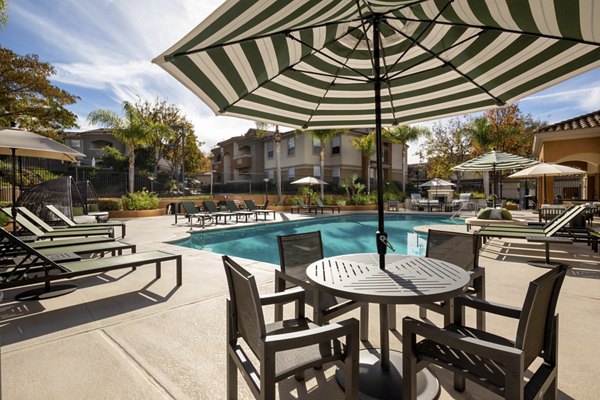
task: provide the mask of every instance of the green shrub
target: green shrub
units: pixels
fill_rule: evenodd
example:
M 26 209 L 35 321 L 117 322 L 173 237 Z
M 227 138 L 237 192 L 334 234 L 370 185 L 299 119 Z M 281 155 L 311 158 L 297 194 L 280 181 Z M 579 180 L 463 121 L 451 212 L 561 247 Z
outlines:
M 3 213 L 0 213 L 0 226 L 5 226 L 10 222 L 11 218 L 7 215 Z
M 509 210 L 508 210 L 504 208 L 501 211 L 502 219 L 505 220 L 512 220 L 512 216 Z
M 99 211 L 118 211 L 122 209 L 122 204 L 121 199 L 108 198 L 98 199 L 98 207 Z
M 145 190 L 134 193 L 130 193 L 122 197 L 121 201 L 123 205 L 123 210 L 148 210 L 157 209 L 159 201 L 158 196 L 154 193 L 149 192 Z
M 477 216 L 477 219 L 493 219 L 512 220 L 512 216 L 510 212 L 506 209 L 505 208 L 501 209 L 499 214 L 501 218 L 491 218 L 493 217 L 492 213 L 495 209 L 491 208 L 487 208 L 480 211 L 479 212 Z M 498 216 L 498 214 L 495 215 Z

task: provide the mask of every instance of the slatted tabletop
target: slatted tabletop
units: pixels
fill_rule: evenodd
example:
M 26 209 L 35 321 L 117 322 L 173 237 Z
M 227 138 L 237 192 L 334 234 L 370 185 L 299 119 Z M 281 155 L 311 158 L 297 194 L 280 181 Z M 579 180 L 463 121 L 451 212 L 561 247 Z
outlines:
M 385 304 L 416 304 L 442 300 L 457 296 L 464 292 L 470 280 L 468 273 L 461 268 L 449 263 L 437 259 L 422 257 L 391 254 L 386 256 L 386 268 L 383 270 L 379 268 L 378 254 L 353 254 L 327 258 L 312 264 L 306 269 L 309 280 L 325 291 L 338 296 L 358 301 Z

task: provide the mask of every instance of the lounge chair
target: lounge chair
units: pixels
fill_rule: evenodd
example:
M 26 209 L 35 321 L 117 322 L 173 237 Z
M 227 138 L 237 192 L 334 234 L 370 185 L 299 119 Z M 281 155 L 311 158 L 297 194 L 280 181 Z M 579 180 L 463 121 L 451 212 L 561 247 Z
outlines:
M 403 363 L 403 399 L 410 400 L 417 398 L 417 372 L 432 363 L 454 373 L 454 389 L 460 392 L 465 391 L 465 378 L 507 399 L 555 398 L 557 393 L 558 356 L 558 317 L 555 312 L 560 291 L 568 266 L 560 265 L 531 282 L 521 309 L 494 304 L 466 296 L 459 297 L 455 300 L 454 323 L 441 328 L 407 317 L 403 318 L 402 335 Z M 486 331 L 471 328 L 463 324 L 465 306 L 504 317 L 518 319 L 518 325 L 514 341 Z M 529 376 L 529 368 L 535 369 Z
M 62 221 L 70 228 L 86 228 L 109 227 L 121 227 L 121 237 L 124 238 L 126 234 L 126 226 L 124 222 L 116 221 L 107 222 L 99 223 L 77 223 L 71 219 L 57 208 L 53 205 L 46 205 L 47 209 L 51 212 Z
M 321 213 L 323 213 L 323 209 L 331 209 L 333 214 L 337 210 L 338 213 L 340 213 L 341 209 L 341 207 L 336 205 L 325 205 L 320 198 L 316 198 L 315 201 L 316 202 L 318 207 L 321 209 Z
M 390 211 L 399 211 L 399 201 L 397 200 L 389 200 L 387 204 L 387 210 Z
M 317 215 L 319 209 L 320 208 L 312 205 L 309 206 L 304 203 L 302 199 L 298 198 L 295 199 L 295 200 L 297 204 L 297 208 L 292 206 L 290 210 L 292 214 L 296 211 L 299 213 L 302 211 L 307 211 L 305 212 L 312 213 L 314 210 L 315 215 Z M 323 213 L 323 211 L 321 208 L 321 212 Z
M 359 346 L 358 329 L 358 321 L 351 319 L 334 323 L 324 326 L 318 326 L 304 316 L 304 290 L 297 288 L 280 293 L 260 296 L 253 276 L 227 256 L 222 256 L 231 298 L 227 300 L 227 338 L 226 342 L 227 360 L 227 399 L 237 399 L 239 370 L 253 395 L 257 399 L 276 399 L 276 383 L 291 376 L 303 379 L 305 370 L 319 367 L 331 362 L 339 364 L 344 375 L 345 399 L 358 399 Z M 294 319 L 267 324 L 263 312 L 263 306 L 291 302 L 296 302 L 296 315 Z M 248 348 L 253 354 L 252 358 L 246 353 Z M 343 344 L 338 338 L 344 338 Z
M 243 217 L 245 220 L 247 223 L 250 216 L 254 216 L 256 220 L 257 216 L 255 212 L 250 211 L 246 211 L 239 209 L 239 208 L 233 200 L 224 200 L 224 202 L 230 213 L 236 217 L 236 222 L 239 222 L 239 219 Z
M 46 232 L 50 232 L 64 230 L 87 230 L 96 229 L 101 230 L 114 229 L 114 227 L 101 226 L 101 225 L 95 223 L 88 226 L 81 227 L 75 226 L 74 227 L 68 226 L 52 226 L 47 223 L 42 219 L 27 208 L 25 207 L 17 207 L 17 212 L 23 215 L 32 222 Z
M 485 269 L 479 266 L 479 241 L 476 235 L 457 232 L 452 232 L 429 229 L 427 239 L 427 244 L 425 256 L 445 261 L 461 267 L 469 272 L 471 280 L 467 293 L 475 295 L 477 298 L 485 300 Z M 420 305 L 420 318 L 426 318 L 426 311 L 430 310 L 444 315 L 444 325 L 450 324 L 451 320 L 452 305 L 450 301 L 442 301 L 444 302 L 433 303 Z M 478 311 L 477 316 L 477 329 L 485 329 L 485 315 L 482 311 Z
M 306 292 L 306 303 L 313 307 L 313 322 L 322 325 L 341 315 L 361 307 L 360 316 L 361 340 L 368 341 L 368 304 L 340 298 L 320 291 L 308 282 L 306 270 L 309 265 L 324 258 L 320 231 L 277 236 L 280 262 L 280 270 L 275 270 L 275 292 L 282 292 L 292 287 L 301 286 Z M 283 320 L 283 305 L 275 306 L 275 321 Z
M 99 236 L 107 236 L 114 239 L 114 232 L 113 228 L 83 229 L 75 229 L 77 228 L 55 230 L 51 227 L 50 231 L 44 231 L 37 226 L 30 220 L 24 216 L 21 212 L 17 211 L 16 221 L 22 228 L 36 236 L 36 239 L 48 239 L 52 240 L 56 238 L 80 237 Z M 11 207 L 1 209 L 4 212 L 12 218 Z
M 255 214 L 255 219 L 258 220 L 258 215 L 262 215 L 264 218 L 265 221 L 267 217 L 271 212 L 273 215 L 273 220 L 275 220 L 275 210 L 259 209 L 253 201 L 254 200 L 244 200 L 245 206 L 246 204 L 247 209 Z
M 206 212 L 198 212 L 197 208 L 194 202 L 190 201 L 183 201 L 179 204 L 184 210 L 184 215 L 187 220 L 191 230 L 193 223 L 193 219 L 197 219 L 201 223 L 201 227 L 204 228 L 206 220 L 212 220 L 212 216 Z
M 224 224 L 226 224 L 228 219 L 229 219 L 234 215 L 229 212 L 223 212 L 219 210 L 215 203 L 211 200 L 203 200 L 204 207 L 210 216 L 214 218 L 215 224 L 218 224 L 220 219 L 222 219 Z
M 18 287 L 43 282 L 45 287 L 28 291 L 17 295 L 17 300 L 25 300 L 48 297 L 65 294 L 73 290 L 72 286 L 67 287 L 61 286 L 51 287 L 52 281 L 97 273 L 101 273 L 116 269 L 131 268 L 135 270 L 137 266 L 148 265 L 152 264 L 156 265 L 156 278 L 161 278 L 161 263 L 168 261 L 175 260 L 177 265 L 177 287 L 182 284 L 182 256 L 162 251 L 153 251 L 70 262 L 56 262 L 11 234 L 2 229 L 0 233 L 2 238 L 12 250 L 22 255 L 16 258 L 14 265 L 4 265 L 4 269 L 0 274 L 0 289 Z

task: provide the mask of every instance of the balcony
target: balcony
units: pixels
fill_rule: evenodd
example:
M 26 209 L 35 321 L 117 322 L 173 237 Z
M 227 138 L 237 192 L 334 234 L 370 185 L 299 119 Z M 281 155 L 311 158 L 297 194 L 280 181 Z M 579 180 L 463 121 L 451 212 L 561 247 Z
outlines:
M 233 159 L 233 169 L 247 169 L 251 168 L 252 164 L 252 155 L 248 154 L 244 154 L 238 156 Z

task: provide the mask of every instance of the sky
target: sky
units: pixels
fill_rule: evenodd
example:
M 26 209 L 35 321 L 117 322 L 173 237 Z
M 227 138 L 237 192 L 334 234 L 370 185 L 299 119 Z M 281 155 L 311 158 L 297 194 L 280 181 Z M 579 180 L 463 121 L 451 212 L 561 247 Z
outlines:
M 183 37 L 221 4 L 221 0 L 8 0 L 8 22 L 0 32 L 0 45 L 19 54 L 37 54 L 41 60 L 52 64 L 58 73 L 50 78 L 54 84 L 79 97 L 79 101 L 68 108 L 77 115 L 80 131 L 96 128 L 88 123 L 87 116 L 92 110 L 107 109 L 120 113 L 123 101 L 152 100 L 158 97 L 178 106 L 194 125 L 198 138 L 205 143 L 202 150 L 206 152 L 218 142 L 231 137 L 241 135 L 255 126 L 255 122 L 231 117 L 215 116 L 207 106 L 187 89 L 159 67 L 151 63 L 152 59 Z M 524 114 L 531 114 L 535 119 L 552 123 L 579 116 L 600 109 L 600 69 L 596 69 L 523 99 L 518 103 Z M 417 143 L 410 145 L 409 163 L 420 161 L 415 154 L 418 147 Z

